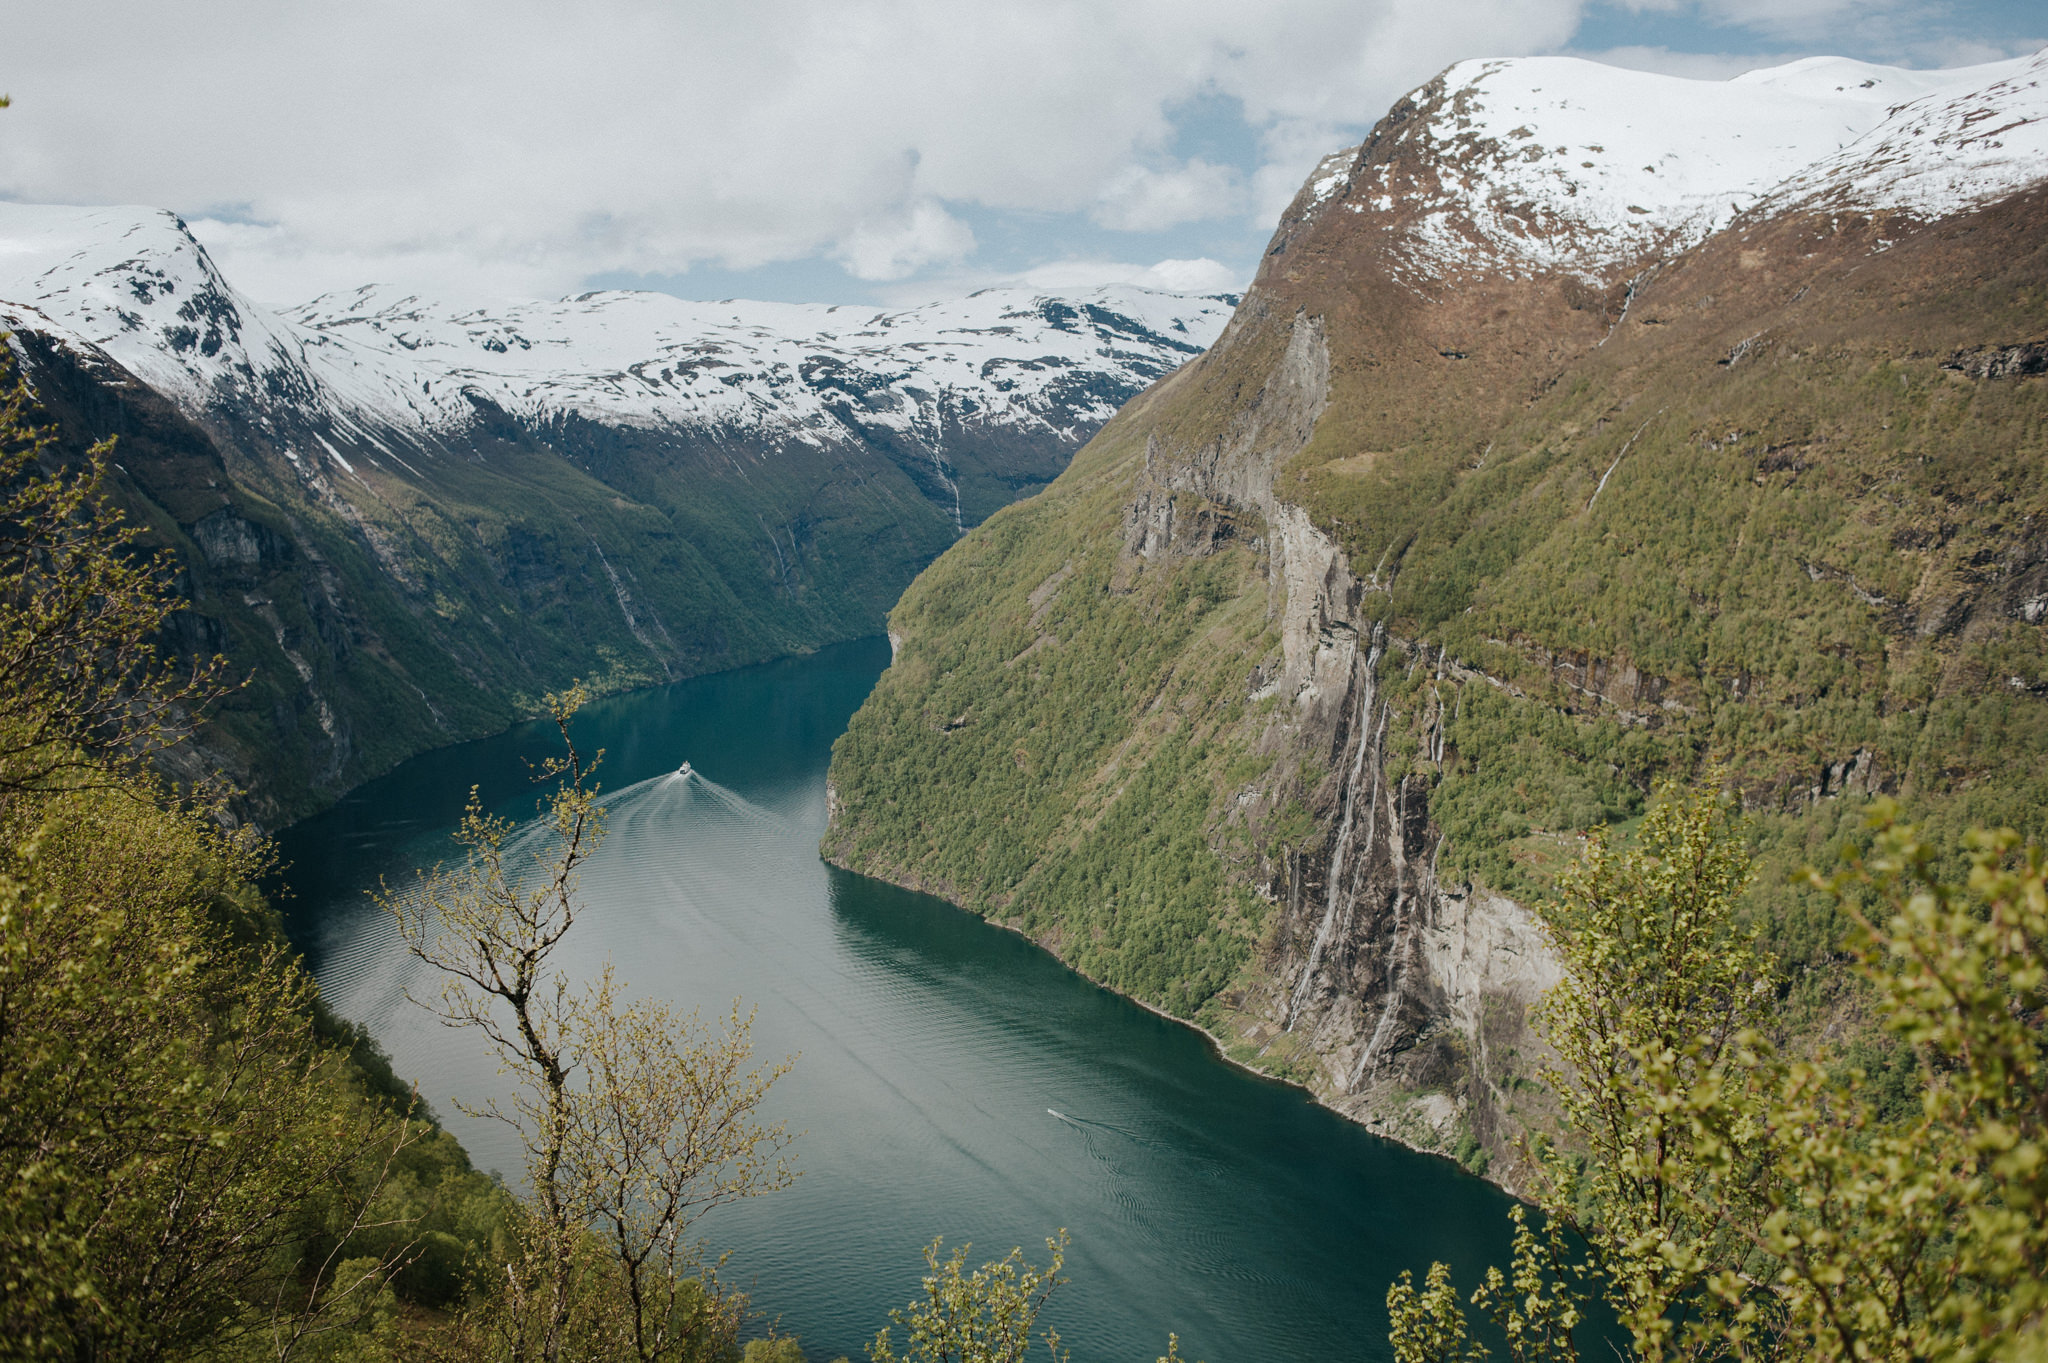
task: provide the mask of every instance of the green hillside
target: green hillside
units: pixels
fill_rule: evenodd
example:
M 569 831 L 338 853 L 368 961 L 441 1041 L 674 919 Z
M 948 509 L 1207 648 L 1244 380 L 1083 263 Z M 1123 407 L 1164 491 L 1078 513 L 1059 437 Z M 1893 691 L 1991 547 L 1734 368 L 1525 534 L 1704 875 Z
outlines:
M 995 515 L 923 573 L 890 617 L 901 653 L 835 753 L 836 818 L 826 852 L 849 867 L 932 889 L 1033 934 L 1097 979 L 1230 1037 L 1232 1053 L 1344 1095 L 1343 1069 L 1290 1025 L 1344 805 L 1355 718 L 1305 719 L 1268 685 L 1286 666 L 1283 566 L 1271 517 L 1298 506 L 1349 566 L 1355 600 L 1332 607 L 1302 649 L 1385 633 L 1373 696 L 1388 707 L 1372 780 L 1402 825 L 1373 868 L 1393 907 L 1354 925 L 1357 976 L 1406 1009 L 1397 1086 L 1476 1097 L 1472 1127 L 1514 1107 L 1516 1065 L 1402 998 L 1394 940 L 1408 889 L 1539 897 L 1586 827 L 1632 827 L 1657 781 L 1721 771 L 1751 815 L 1762 870 L 1748 898 L 1801 1019 L 1855 1010 L 1836 987 L 1837 909 L 1788 883 L 1791 868 L 1831 858 L 1871 794 L 1891 793 L 1944 844 L 1970 823 L 2037 828 L 2048 792 L 2047 538 L 2048 377 L 2017 361 L 2048 339 L 2048 196 L 2036 192 L 1940 225 L 1790 217 L 1737 226 L 1656 270 L 1628 296 L 1557 278 L 1472 278 L 1429 300 L 1392 281 L 1381 236 L 1345 217 L 1284 221 L 1255 290 L 1210 356 L 1127 407 L 1045 494 Z M 1302 335 L 1327 346 L 1312 436 L 1292 446 L 1258 435 Z M 1170 545 L 1151 545 L 1142 522 L 1170 500 Z

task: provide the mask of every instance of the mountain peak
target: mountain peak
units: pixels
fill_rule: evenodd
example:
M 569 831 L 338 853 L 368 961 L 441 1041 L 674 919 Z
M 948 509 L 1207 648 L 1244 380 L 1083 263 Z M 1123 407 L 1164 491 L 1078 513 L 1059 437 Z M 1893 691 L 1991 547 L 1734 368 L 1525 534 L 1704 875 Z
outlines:
M 312 412 L 354 430 L 434 435 L 467 428 L 484 402 L 519 420 L 542 424 L 567 416 L 638 427 L 745 434 L 751 439 L 817 444 L 848 437 L 849 423 L 932 439 L 960 420 L 1074 446 L 1125 398 L 1198 353 L 1221 331 L 1235 297 L 1181 295 L 1123 285 L 1063 290 L 987 288 L 968 297 L 897 310 L 746 301 L 695 302 L 657 293 L 605 289 L 566 299 L 485 306 L 433 298 L 400 286 L 365 284 L 275 314 L 237 293 L 176 215 L 162 210 L 0 204 L 0 312 L 87 349 L 98 348 L 198 417 L 215 406 L 260 413 L 285 393 L 293 417 Z
M 1513 275 L 1563 271 L 1592 279 L 1612 278 L 1636 263 L 1695 244 L 1751 208 L 1812 200 L 1933 217 L 2008 192 L 2048 173 L 2048 104 L 2042 94 L 2043 55 L 1942 71 L 1915 71 L 1831 57 L 1812 58 L 1718 82 L 1620 69 L 1569 56 L 1459 62 L 1396 106 L 1345 168 L 1328 160 L 1312 174 L 1292 215 L 1305 221 L 1343 210 L 1396 229 L 1404 240 L 1394 270 L 1415 285 L 1469 269 Z
M 84 207 L 0 204 L 0 300 L 33 312 L 55 330 L 102 350 L 154 387 L 192 408 L 203 406 L 219 388 L 252 380 L 260 372 L 291 361 L 296 340 L 271 314 L 236 292 L 175 212 L 138 206 Z

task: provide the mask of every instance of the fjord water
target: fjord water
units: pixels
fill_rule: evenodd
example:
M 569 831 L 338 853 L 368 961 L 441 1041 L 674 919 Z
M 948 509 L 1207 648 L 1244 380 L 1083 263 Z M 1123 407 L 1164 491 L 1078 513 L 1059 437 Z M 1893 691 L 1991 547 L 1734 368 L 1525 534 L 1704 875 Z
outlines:
M 1045 1235 L 1071 1230 L 1070 1279 L 1046 1315 L 1080 1360 L 1152 1360 L 1176 1330 L 1184 1357 L 1217 1363 L 1386 1358 L 1384 1288 L 1402 1270 L 1448 1259 L 1469 1287 L 1484 1263 L 1505 1260 L 1507 1199 L 1449 1164 L 1388 1143 L 1312 1104 L 1301 1091 L 1254 1077 L 1221 1061 L 1204 1037 L 1092 985 L 1028 942 L 934 899 L 830 868 L 818 859 L 830 747 L 889 659 L 879 639 L 596 703 L 581 714 L 575 733 L 585 751 L 603 748 L 611 835 L 583 878 L 586 909 L 561 958 L 581 975 L 610 960 L 633 988 L 717 1015 L 737 997 L 754 1010 L 758 1055 L 800 1057 L 772 1095 L 773 1114 L 800 1132 L 794 1188 L 715 1212 L 701 1229 L 732 1256 L 725 1272 L 816 1359 L 853 1355 L 918 1288 L 921 1246 L 938 1234 L 973 1242 L 975 1262 L 1023 1244 L 1042 1263 Z M 435 983 L 404 955 L 366 890 L 451 855 L 448 834 L 472 785 L 501 813 L 530 816 L 535 794 L 525 765 L 553 752 L 552 733 L 532 724 L 496 738 L 429 753 L 280 836 L 288 924 L 335 1009 L 369 1027 L 483 1166 L 517 1177 L 515 1149 L 495 1124 L 462 1117 L 455 1100 L 486 1098 L 503 1082 L 472 1037 L 442 1028 L 406 996 L 430 997 Z

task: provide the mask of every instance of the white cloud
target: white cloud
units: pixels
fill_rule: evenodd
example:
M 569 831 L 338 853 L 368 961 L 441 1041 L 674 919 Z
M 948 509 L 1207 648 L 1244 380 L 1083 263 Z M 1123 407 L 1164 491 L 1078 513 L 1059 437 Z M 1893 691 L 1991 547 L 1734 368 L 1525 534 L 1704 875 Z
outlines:
M 1693 6 L 1705 19 L 1727 26 L 1789 36 L 1812 36 L 1824 34 L 1848 18 L 1866 24 L 1883 15 L 1913 8 L 1912 0 L 1701 0 Z
M 1129 166 L 1109 180 L 1090 216 L 1097 224 L 1116 230 L 1153 232 L 1195 222 L 1234 216 L 1243 210 L 1244 194 L 1237 170 L 1197 158 L 1171 170 L 1161 171 L 1141 166 Z
M 1558 50 L 1573 38 L 1587 0 L 854 0 L 758 0 L 726 6 L 668 0 L 354 0 L 343 6 L 224 0 L 172 7 L 157 0 L 0 0 L 0 82 L 17 100 L 0 122 L 0 197 L 57 202 L 157 204 L 187 212 L 235 278 L 260 297 L 283 302 L 367 278 L 505 293 L 563 293 L 595 274 L 685 277 L 692 267 L 742 271 L 776 262 L 837 261 L 859 279 L 898 280 L 972 274 L 981 224 L 1043 224 L 1042 249 L 1023 232 L 981 232 L 983 252 L 1000 237 L 1011 269 L 1041 257 L 1118 255 L 1101 231 L 1211 234 L 1152 241 L 1150 251 L 1215 255 L 1218 231 L 1259 236 L 1321 154 L 1358 138 L 1399 94 L 1459 58 Z M 1176 146 L 1174 111 L 1207 96 L 1240 106 L 1259 151 L 1244 158 Z M 1844 0 L 1708 0 L 1708 11 L 1763 25 L 1834 15 Z
M 972 252 L 976 243 L 971 229 L 937 203 L 926 201 L 910 205 L 908 212 L 879 224 L 870 223 L 857 226 L 841 240 L 835 254 L 853 276 L 861 280 L 884 281 L 901 279 L 934 264 L 956 264 Z
M 1977 33 L 1960 32 L 1958 6 L 1915 0 L 1604 0 L 1612 7 L 1635 13 L 1688 16 L 1726 30 L 1811 45 L 1814 50 L 1858 56 L 1868 60 L 1925 67 L 1966 65 L 2039 51 L 2046 31 L 2026 0 L 1997 0 L 1976 6 Z M 1991 32 L 2014 18 L 2030 24 L 2030 32 Z M 1645 67 L 1691 75 L 1681 68 Z M 1774 64 L 1785 59 L 1782 55 L 1756 64 Z
M 1214 259 L 1205 257 L 1192 259 L 1166 259 L 1149 266 L 1109 261 L 1066 260 L 1035 267 L 1018 275 L 994 281 L 1050 289 L 1118 283 L 1182 292 L 1213 293 L 1242 291 L 1249 282 L 1230 267 Z
M 567 6 L 535 0 L 357 0 L 349 5 L 289 6 L 254 0 L 167 7 L 156 0 L 0 0 L 7 87 L 18 102 L 0 127 L 0 195 L 27 200 L 166 204 L 198 220 L 234 275 L 257 293 L 285 301 L 337 282 L 347 270 L 433 285 L 453 271 L 508 291 L 563 291 L 598 271 L 677 274 L 698 263 L 735 269 L 823 256 L 873 279 L 944 267 L 971 247 L 967 211 L 1088 216 L 1113 229 L 1151 231 L 1248 211 L 1247 168 L 1173 156 L 1171 108 L 1205 92 L 1238 98 L 1256 127 L 1304 127 L 1264 179 L 1306 171 L 1299 145 L 1369 124 L 1402 88 L 1470 52 L 1530 51 L 1568 38 L 1581 0 L 1115 0 L 981 0 L 757 0 L 741 7 L 610 0 Z
M 1699 80 L 1725 80 L 1752 70 L 1784 64 L 1786 58 L 1780 55 L 1708 54 L 1675 52 L 1667 47 L 1633 45 L 1571 54 L 1613 66 Z

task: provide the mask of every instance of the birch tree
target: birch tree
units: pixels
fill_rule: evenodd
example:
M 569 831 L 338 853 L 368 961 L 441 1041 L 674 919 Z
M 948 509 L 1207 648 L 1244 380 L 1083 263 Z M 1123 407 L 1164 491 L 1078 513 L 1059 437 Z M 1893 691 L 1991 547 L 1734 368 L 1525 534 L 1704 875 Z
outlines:
M 762 1119 L 760 1105 L 788 1063 L 752 1067 L 751 1019 L 736 1007 L 717 1030 L 655 1001 L 630 1001 L 610 967 L 580 986 L 555 958 L 581 914 L 580 871 L 603 843 L 604 811 L 595 774 L 603 753 L 586 759 L 575 745 L 570 722 L 587 697 L 579 687 L 546 699 L 564 751 L 541 764 L 537 776 L 555 787 L 541 804 L 541 839 L 526 851 L 510 822 L 485 812 L 474 790 L 455 837 L 466 853 L 461 866 L 427 875 L 415 897 L 384 896 L 409 950 L 443 976 L 433 1007 L 445 1024 L 482 1034 L 513 1081 L 510 1097 L 463 1105 L 465 1112 L 503 1122 L 518 1134 L 526 1160 L 525 1208 L 519 1247 L 471 1324 L 471 1337 L 513 1363 L 629 1357 L 647 1363 L 687 1357 L 736 1336 L 744 1298 L 717 1285 L 716 1263 L 693 1237 L 693 1224 L 710 1207 L 784 1187 L 793 1179 L 785 1127 Z

